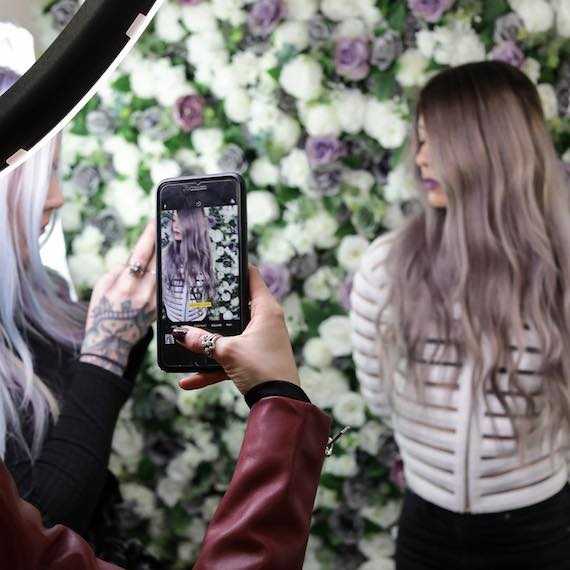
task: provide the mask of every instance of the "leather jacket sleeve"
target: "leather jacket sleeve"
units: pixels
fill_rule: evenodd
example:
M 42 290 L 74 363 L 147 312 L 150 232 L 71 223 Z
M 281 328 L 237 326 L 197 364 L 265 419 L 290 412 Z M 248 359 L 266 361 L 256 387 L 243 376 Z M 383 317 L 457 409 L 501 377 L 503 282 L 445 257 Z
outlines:
M 310 527 L 310 522 L 331 424 L 330 418 L 312 404 L 284 397 L 266 397 L 253 406 L 236 468 L 230 485 L 210 523 L 194 570 L 297 570 L 302 568 Z
M 90 546 L 76 533 L 64 526 L 57 525 L 49 529 L 44 528 L 40 512 L 30 504 L 20 499 L 14 482 L 4 464 L 0 461 L 0 566 L 12 570 L 117 570 L 116 566 L 96 559 Z

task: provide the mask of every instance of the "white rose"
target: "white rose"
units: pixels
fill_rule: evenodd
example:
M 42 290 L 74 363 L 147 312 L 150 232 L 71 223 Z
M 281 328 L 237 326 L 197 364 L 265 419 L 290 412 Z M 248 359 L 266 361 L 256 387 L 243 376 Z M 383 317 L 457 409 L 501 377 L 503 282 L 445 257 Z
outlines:
M 252 180 L 255 185 L 261 187 L 278 184 L 279 180 L 279 168 L 275 165 L 266 157 L 262 157 L 255 160 L 250 167 L 249 173 Z M 248 203 L 250 197 L 251 193 L 248 196 Z
M 570 38 L 570 3 L 566 0 L 553 0 L 553 6 L 556 12 L 556 19 L 557 31 L 559 35 L 565 38 Z
M 338 137 L 341 132 L 341 126 L 337 112 L 334 106 L 326 104 L 320 104 L 318 105 L 310 105 L 306 110 L 304 120 L 307 131 L 310 136 L 331 136 Z
M 60 211 L 63 228 L 66 232 L 73 232 L 78 230 L 81 226 L 81 216 L 82 208 L 81 204 L 76 201 L 66 201 Z
M 285 184 L 305 190 L 309 188 L 311 180 L 311 170 L 306 152 L 300 149 L 293 149 L 290 154 L 283 158 L 281 162 L 281 177 Z
M 126 176 L 135 178 L 138 173 L 138 169 L 141 158 L 141 154 L 137 146 L 128 142 L 118 135 L 109 138 L 104 142 L 103 149 L 112 156 L 113 166 L 118 173 Z
M 220 20 L 229 22 L 232 26 L 236 27 L 242 25 L 246 20 L 246 14 L 242 7 L 245 2 L 230 0 L 213 0 L 212 5 L 215 16 Z
M 203 2 L 195 5 L 185 6 L 182 12 L 182 19 L 185 26 L 190 32 L 200 32 L 217 30 L 218 28 L 216 18 L 213 11 L 212 4 Z
M 434 32 L 427 29 L 421 29 L 416 35 L 416 41 L 418 49 L 423 56 L 428 59 L 433 57 L 437 42 L 436 34 Z
M 105 271 L 104 263 L 102 257 L 95 253 L 82 253 L 71 255 L 68 259 L 68 264 L 73 283 L 79 287 L 92 288 Z
M 382 438 L 386 435 L 387 431 L 385 427 L 377 421 L 369 421 L 359 430 L 358 437 L 358 446 L 369 454 L 372 455 L 376 455 L 380 448 L 382 442 Z
M 349 272 L 357 271 L 363 254 L 370 242 L 364 237 L 357 235 L 348 235 L 343 238 L 337 251 L 337 258 L 341 266 Z
M 152 181 L 156 186 L 162 181 L 169 178 L 174 178 L 180 176 L 181 172 L 180 165 L 174 160 L 170 159 L 166 159 L 152 162 L 150 173 Z
M 195 471 L 195 463 L 187 453 L 183 452 L 170 461 L 166 469 L 166 473 L 169 479 L 184 485 L 188 484 L 194 475 Z
M 306 55 L 299 55 L 284 65 L 280 75 L 279 82 L 283 89 L 289 94 L 301 100 L 306 101 L 314 99 L 320 95 L 322 87 L 323 70 L 318 62 Z
M 317 0 L 285 0 L 286 16 L 287 18 L 293 20 L 305 21 L 310 19 L 318 10 L 318 4 Z
M 389 149 L 398 148 L 404 143 L 407 133 L 408 127 L 406 123 L 397 111 L 397 105 L 392 101 L 380 101 L 370 97 L 367 102 L 364 129 L 367 134 L 378 141 L 382 147 Z
M 284 152 L 288 152 L 295 147 L 301 135 L 301 129 L 298 122 L 288 115 L 281 113 L 276 124 L 273 125 L 273 139 L 277 146 Z
M 123 244 L 119 244 L 110 248 L 105 255 L 104 261 L 105 263 L 105 270 L 108 271 L 114 270 L 116 268 L 127 263 L 130 253 L 130 252 Z
M 150 519 L 154 514 L 156 507 L 156 502 L 154 493 L 144 486 L 134 483 L 126 483 L 121 485 L 120 489 L 124 500 L 128 503 L 132 504 L 136 514 L 145 519 Z
M 236 70 L 230 65 L 226 65 L 222 67 L 219 67 L 216 71 L 214 79 L 211 84 L 211 88 L 215 96 L 222 99 L 231 93 L 239 83 L 239 76 Z
M 191 135 L 192 144 L 194 148 L 198 153 L 206 155 L 214 155 L 220 152 L 223 145 L 223 133 L 221 129 L 215 128 L 198 128 L 193 131 Z
M 305 280 L 304 285 L 304 293 L 307 298 L 323 301 L 328 300 L 332 297 L 333 293 L 339 285 L 339 279 L 330 267 L 321 267 Z
M 253 97 L 251 104 L 251 119 L 248 125 L 249 130 L 254 134 L 264 133 L 268 131 L 271 131 L 283 115 L 277 107 L 274 101 L 265 96 L 258 97 Z
M 169 507 L 173 507 L 181 500 L 184 490 L 184 484 L 166 477 L 161 479 L 157 487 L 157 496 Z
M 177 554 L 177 559 L 182 562 L 191 563 L 195 557 L 197 553 L 198 549 L 197 545 L 190 542 L 182 542 L 178 545 Z
M 474 30 L 470 29 L 468 33 L 459 35 L 457 38 L 458 41 L 449 46 L 453 55 L 450 60 L 450 65 L 457 66 L 468 63 L 480 61 L 485 59 L 485 48 L 478 35 Z
M 277 228 L 263 236 L 258 247 L 258 253 L 263 262 L 268 263 L 273 263 L 282 264 L 287 263 L 292 259 L 295 254 L 295 250 L 291 244 L 286 238 L 282 229 L 277 229 Z
M 532 33 L 538 33 L 547 31 L 552 27 L 554 20 L 554 13 L 549 3 L 544 0 L 510 0 L 511 7 L 521 18 L 527 30 Z
M 238 88 L 235 88 L 228 94 L 224 100 L 224 111 L 227 117 L 232 121 L 238 123 L 246 122 L 250 116 L 250 108 L 251 100 L 246 90 Z
M 361 511 L 362 516 L 379 526 L 383 528 L 388 528 L 398 521 L 401 509 L 401 501 L 389 501 L 386 505 L 380 506 L 366 506 Z
M 252 227 L 257 226 L 263 226 L 278 219 L 280 210 L 275 196 L 269 192 L 265 191 L 253 191 L 248 193 L 247 197 L 248 203 L 247 213 L 248 219 L 248 225 Z
M 350 391 L 347 379 L 341 372 L 333 368 L 326 367 L 319 371 L 314 369 L 309 366 L 304 365 L 299 368 L 299 374 L 302 387 L 314 404 L 322 408 L 331 408 L 335 403 L 339 396 Z
M 228 55 L 225 48 L 225 40 L 223 35 L 218 29 L 213 29 L 194 34 L 188 37 L 186 41 L 186 45 L 188 56 L 188 62 L 196 66 L 201 65 L 208 65 L 215 61 L 224 64 L 228 62 Z
M 358 473 L 358 466 L 353 455 L 346 454 L 341 456 L 332 456 L 327 458 L 324 465 L 324 472 L 333 475 L 346 478 L 353 477 Z
M 76 254 L 85 253 L 89 253 L 98 254 L 104 241 L 104 237 L 100 230 L 94 226 L 89 225 L 84 228 L 82 232 L 73 239 L 72 245 L 72 249 Z
M 292 341 L 302 332 L 306 330 L 307 326 L 305 321 L 300 298 L 297 293 L 292 293 L 286 297 L 282 304 L 285 315 L 285 320 L 289 335 Z
M 570 163 L 570 149 L 569 149 L 565 151 L 565 152 L 562 156 L 562 160 L 565 162 Z
M 416 86 L 420 87 L 424 85 L 428 78 L 427 68 L 429 61 L 419 49 L 408 49 L 398 58 L 396 77 L 397 81 L 404 87 L 412 87 Z
M 324 368 L 331 365 L 333 357 L 325 342 L 319 337 L 313 337 L 306 342 L 303 348 L 303 357 L 306 364 L 315 368 Z
M 456 66 L 471 62 L 485 60 L 485 48 L 478 35 L 468 23 L 464 21 L 457 20 L 449 27 L 437 27 L 432 33 L 432 37 L 424 35 L 418 43 L 418 48 L 425 57 L 432 57 L 438 63 L 444 65 Z
M 232 56 L 231 66 L 237 74 L 238 85 L 243 86 L 254 85 L 258 79 L 260 71 L 260 61 L 257 55 L 250 51 L 241 51 Z
M 395 563 L 393 559 L 384 557 L 378 557 L 361 564 L 358 568 L 358 570 L 395 570 Z
M 320 10 L 325 16 L 327 18 L 334 21 L 341 22 L 351 18 L 358 14 L 358 10 L 355 2 L 351 0 L 322 0 Z
M 199 396 L 198 392 L 192 391 L 178 390 L 177 406 L 179 410 L 183 416 L 194 416 L 196 413 L 196 404 Z
M 416 185 L 414 175 L 410 170 L 405 163 L 399 163 L 396 168 L 390 171 L 383 193 L 385 199 L 390 203 L 411 199 L 415 195 Z
M 321 485 L 318 487 L 315 502 L 314 510 L 321 508 L 335 509 L 339 506 L 339 502 L 337 493 L 333 490 L 325 487 Z
M 305 228 L 308 237 L 318 248 L 328 249 L 334 247 L 338 241 L 338 239 L 335 234 L 338 229 L 338 222 L 334 217 L 323 210 L 310 218 L 306 221 Z
M 291 46 L 300 52 L 306 49 L 309 44 L 308 24 L 306 22 L 294 21 L 286 21 L 276 28 L 273 34 L 273 41 L 275 48 L 279 50 L 286 46 Z
M 535 58 L 527 57 L 524 62 L 521 69 L 535 84 L 538 82 L 540 75 L 541 69 L 540 64 Z
M 103 196 L 103 201 L 106 205 L 115 209 L 123 222 L 128 227 L 133 227 L 137 225 L 143 217 L 147 215 L 148 198 L 135 180 L 118 180 L 114 179 L 108 186 Z
M 367 101 L 365 95 L 358 89 L 346 89 L 333 92 L 332 97 L 332 104 L 336 111 L 336 115 L 341 129 L 348 133 L 354 134 L 360 132 L 364 124 L 366 109 L 366 105 Z
M 376 5 L 375 0 L 355 0 L 357 11 L 362 19 L 365 21 L 371 31 L 382 22 L 386 28 L 387 24 L 384 19 L 380 10 Z
M 143 439 L 141 434 L 137 430 L 133 424 L 122 421 L 117 424 L 117 426 L 114 433 L 112 443 L 112 448 L 121 458 L 134 461 L 140 459 L 143 448 Z
M 290 223 L 285 227 L 284 236 L 294 247 L 298 254 L 303 255 L 313 251 L 314 241 L 310 235 L 305 230 L 303 224 L 299 223 Z
M 359 190 L 363 195 L 368 195 L 375 182 L 374 176 L 369 172 L 365 170 L 358 170 L 344 169 L 342 176 L 342 182 L 350 186 Z
M 225 444 L 231 456 L 236 460 L 239 455 L 243 440 L 245 429 L 245 423 L 237 421 L 231 421 L 227 428 L 223 433 L 221 438 L 223 443 Z
M 77 156 L 88 156 L 99 150 L 100 145 L 99 141 L 96 137 L 92 136 L 76 135 L 70 132 L 66 131 L 65 136 L 65 142 L 61 147 L 61 160 L 65 163 L 72 163 L 76 160 Z
M 141 58 L 138 58 L 138 65 L 130 70 L 130 86 L 133 94 L 141 98 L 151 98 L 155 96 L 156 86 L 154 82 L 152 67 L 150 62 Z
M 334 31 L 333 38 L 362 38 L 368 36 L 367 26 L 361 19 L 353 17 L 339 23 Z
M 550 84 L 543 83 L 538 85 L 537 89 L 539 93 L 545 117 L 547 120 L 555 118 L 558 116 L 558 103 L 555 90 Z
M 333 415 L 341 424 L 356 427 L 361 427 L 366 422 L 365 409 L 365 404 L 363 398 L 359 394 L 351 392 L 339 396 L 333 408 Z
M 395 552 L 395 544 L 393 539 L 389 533 L 380 533 L 371 537 L 367 537 L 360 540 L 358 544 L 359 550 L 368 558 L 374 560 L 378 558 L 389 558 L 393 556 Z
M 150 137 L 144 134 L 139 134 L 137 141 L 138 146 L 141 151 L 145 154 L 152 156 L 154 158 L 160 157 L 166 153 L 166 148 L 163 142 L 159 140 L 150 138 Z
M 173 3 L 169 3 L 162 6 L 158 11 L 154 20 L 155 30 L 156 35 L 161 39 L 167 42 L 177 42 L 183 39 L 186 33 L 180 23 L 181 13 L 181 7 Z
M 211 496 L 206 498 L 202 504 L 202 508 L 201 510 L 203 519 L 210 522 L 220 502 L 221 497 L 217 496 Z
M 336 315 L 330 317 L 321 323 L 319 327 L 319 334 L 330 350 L 333 356 L 346 356 L 351 354 L 351 340 L 350 321 L 347 316 L 342 316 Z

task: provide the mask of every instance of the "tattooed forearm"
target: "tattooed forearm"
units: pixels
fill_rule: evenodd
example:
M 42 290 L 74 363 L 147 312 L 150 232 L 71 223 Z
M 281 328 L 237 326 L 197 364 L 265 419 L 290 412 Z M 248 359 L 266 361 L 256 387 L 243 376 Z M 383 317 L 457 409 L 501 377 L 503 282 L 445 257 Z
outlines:
M 154 311 L 144 307 L 136 307 L 131 300 L 123 300 L 118 307 L 113 305 L 107 296 L 103 296 L 90 312 L 86 332 L 81 351 L 80 361 L 95 364 L 120 375 L 124 372 L 131 349 L 138 340 L 143 337 L 153 319 Z

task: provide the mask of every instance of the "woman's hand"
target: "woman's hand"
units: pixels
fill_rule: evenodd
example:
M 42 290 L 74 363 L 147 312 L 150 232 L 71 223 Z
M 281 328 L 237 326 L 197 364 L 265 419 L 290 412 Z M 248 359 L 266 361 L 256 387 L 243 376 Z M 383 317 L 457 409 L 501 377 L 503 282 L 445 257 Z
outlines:
M 233 381 L 243 395 L 256 385 L 269 380 L 282 380 L 301 385 L 284 317 L 283 309 L 267 288 L 257 268 L 250 266 L 249 275 L 251 302 L 251 321 L 241 335 L 217 338 L 213 355 L 214 359 L 224 368 L 224 372 L 196 373 L 180 381 L 180 386 L 185 389 L 197 389 L 219 382 L 228 378 Z M 208 333 L 202 329 L 188 326 L 175 328 L 173 335 L 178 342 L 193 352 L 203 354 L 202 339 Z
M 146 333 L 149 327 L 156 317 L 156 276 L 153 270 L 156 257 L 155 247 L 156 233 L 156 224 L 152 220 L 145 229 L 134 248 L 127 267 L 122 267 L 103 276 L 97 283 L 93 291 L 89 307 L 84 340 L 82 346 L 80 360 L 100 366 L 122 376 L 126 366 L 131 349 Z M 133 266 L 138 266 L 141 270 L 133 272 Z

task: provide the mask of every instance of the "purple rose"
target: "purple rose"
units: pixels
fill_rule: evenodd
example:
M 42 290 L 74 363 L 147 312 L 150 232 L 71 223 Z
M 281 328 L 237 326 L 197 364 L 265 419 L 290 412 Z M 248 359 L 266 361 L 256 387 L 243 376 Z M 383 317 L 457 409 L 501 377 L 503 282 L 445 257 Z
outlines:
M 179 98 L 176 102 L 174 108 L 174 116 L 177 123 L 184 132 L 189 132 L 202 125 L 203 123 L 203 119 L 204 99 L 198 95 L 188 95 Z
M 415 16 L 431 23 L 439 21 L 445 11 L 449 10 L 454 3 L 455 0 L 408 0 L 408 5 Z
M 305 149 L 307 153 L 309 162 L 314 167 L 322 166 L 330 164 L 336 161 L 344 152 L 344 145 L 340 140 L 332 136 L 319 136 L 315 137 L 310 137 L 307 139 Z
M 265 37 L 269 35 L 274 30 L 284 14 L 284 8 L 281 0 L 258 0 L 253 6 L 248 17 L 248 26 L 251 33 L 256 36 Z
M 371 63 L 383 71 L 388 69 L 396 59 L 400 56 L 403 51 L 403 43 L 400 35 L 392 31 L 388 31 L 381 36 L 375 39 L 373 43 L 371 58 L 370 59 Z
M 348 312 L 351 308 L 350 298 L 353 286 L 354 275 L 348 275 L 341 285 L 339 291 L 339 298 L 341 306 Z
M 53 19 L 54 25 L 58 30 L 63 30 L 72 19 L 79 8 L 78 0 L 62 0 L 51 6 L 50 13 Z
M 262 264 L 259 269 L 263 279 L 270 292 L 280 301 L 285 297 L 290 290 L 290 273 L 286 266 L 278 264 Z
M 202 0 L 179 0 L 179 3 L 183 5 L 187 5 L 191 6 L 196 5 L 202 2 Z
M 402 491 L 404 490 L 406 484 L 405 479 L 403 462 L 401 456 L 397 455 L 394 460 L 391 466 L 390 471 L 389 480 L 393 483 Z
M 339 38 L 336 43 L 335 52 L 335 67 L 338 74 L 350 80 L 357 81 L 363 79 L 368 75 L 370 68 L 369 62 L 370 50 L 368 40 L 361 38 Z
M 520 69 L 525 61 L 525 55 L 515 42 L 509 41 L 504 41 L 494 47 L 490 54 L 491 59 L 504 62 Z

